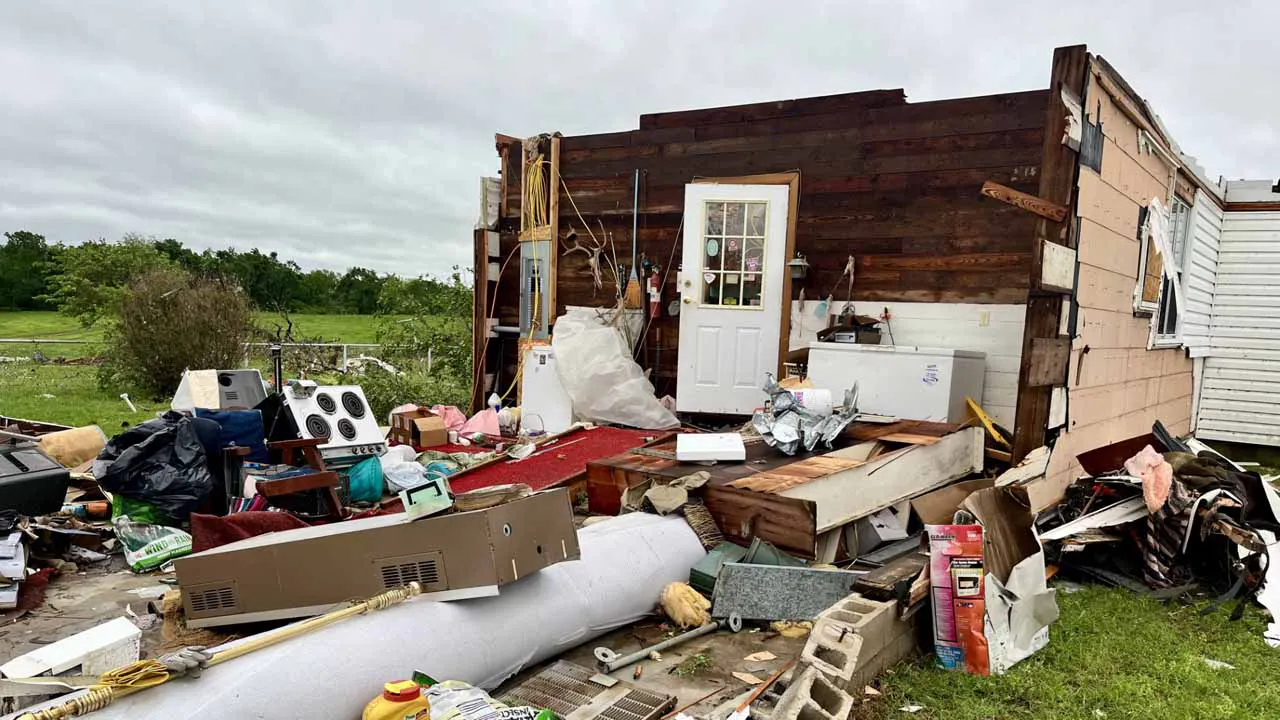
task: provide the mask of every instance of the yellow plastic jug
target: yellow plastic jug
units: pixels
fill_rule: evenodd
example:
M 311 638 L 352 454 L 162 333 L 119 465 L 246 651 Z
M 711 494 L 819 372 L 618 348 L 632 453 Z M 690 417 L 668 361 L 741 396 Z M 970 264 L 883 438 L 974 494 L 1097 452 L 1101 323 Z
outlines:
M 410 680 L 385 683 L 382 694 L 372 700 L 365 708 L 362 715 L 362 720 L 430 720 L 430 705 L 428 699 L 422 695 L 420 685 Z

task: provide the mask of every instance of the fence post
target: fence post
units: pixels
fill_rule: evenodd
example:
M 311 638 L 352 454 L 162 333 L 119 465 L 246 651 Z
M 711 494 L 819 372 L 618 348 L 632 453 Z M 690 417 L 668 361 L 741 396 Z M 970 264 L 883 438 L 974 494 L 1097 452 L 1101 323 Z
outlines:
M 433 360 L 432 349 L 428 347 L 427 358 L 427 370 L 429 374 L 432 369 Z
M 345 372 L 348 366 L 348 345 L 343 343 L 342 348 L 342 371 Z

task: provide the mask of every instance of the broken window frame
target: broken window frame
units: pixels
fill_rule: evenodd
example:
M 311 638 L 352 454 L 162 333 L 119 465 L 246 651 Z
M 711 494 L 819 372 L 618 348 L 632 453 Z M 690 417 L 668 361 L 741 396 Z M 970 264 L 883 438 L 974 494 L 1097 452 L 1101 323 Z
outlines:
M 1172 275 L 1162 272 L 1160 290 L 1152 316 L 1151 348 L 1176 348 L 1182 346 L 1181 334 L 1183 309 L 1178 307 L 1177 300 L 1178 295 L 1173 286 L 1173 282 L 1184 283 L 1183 266 L 1189 250 L 1192 227 L 1194 223 L 1194 212 L 1193 207 L 1175 195 L 1171 200 L 1169 212 L 1170 246 L 1173 252 L 1173 258 L 1162 258 L 1162 262 L 1172 270 Z M 1150 232 L 1143 232 L 1144 242 L 1141 252 L 1144 264 L 1147 256 L 1146 244 L 1152 241 Z

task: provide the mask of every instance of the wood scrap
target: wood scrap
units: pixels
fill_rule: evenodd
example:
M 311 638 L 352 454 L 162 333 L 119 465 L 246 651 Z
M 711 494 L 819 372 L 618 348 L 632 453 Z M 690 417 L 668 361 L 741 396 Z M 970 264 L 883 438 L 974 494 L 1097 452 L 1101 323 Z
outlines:
M 928 557 L 922 553 L 913 553 L 899 558 L 880 568 L 875 569 L 859 578 L 853 583 L 853 590 L 871 599 L 883 601 L 896 600 L 908 597 L 912 586 L 928 564 Z

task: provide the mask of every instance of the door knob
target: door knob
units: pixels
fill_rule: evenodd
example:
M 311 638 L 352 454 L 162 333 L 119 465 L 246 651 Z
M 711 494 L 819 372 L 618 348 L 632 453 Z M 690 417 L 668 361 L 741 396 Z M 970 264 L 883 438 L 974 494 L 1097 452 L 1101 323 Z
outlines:
M 686 297 L 682 300 L 684 304 L 691 304 L 695 301 L 691 298 Z

